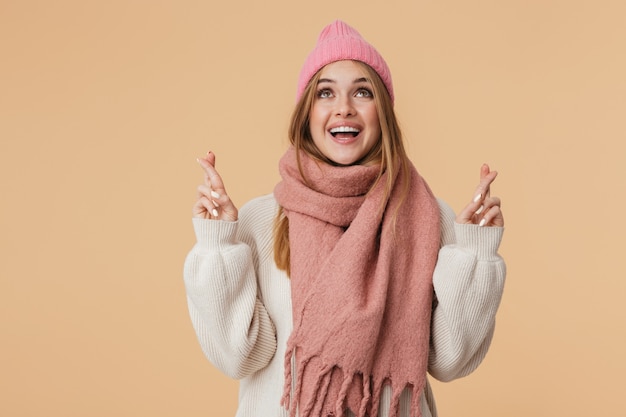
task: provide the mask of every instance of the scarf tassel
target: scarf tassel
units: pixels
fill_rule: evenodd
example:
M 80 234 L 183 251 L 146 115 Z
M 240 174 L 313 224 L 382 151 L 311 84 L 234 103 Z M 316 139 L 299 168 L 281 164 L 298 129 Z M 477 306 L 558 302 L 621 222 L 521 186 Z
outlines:
M 383 389 L 385 385 L 389 385 L 392 390 L 391 398 L 387 415 L 390 417 L 398 417 L 400 414 L 400 398 L 405 388 L 410 386 L 411 394 L 410 409 L 409 416 L 421 417 L 420 399 L 423 391 L 423 389 L 409 382 L 405 387 L 394 386 L 393 382 L 388 378 L 384 378 L 381 380 L 375 382 L 375 386 L 371 403 L 371 408 L 367 410 L 369 414 L 360 414 L 356 417 L 361 417 L 366 415 L 373 416 L 378 416 L 378 411 L 380 407 L 380 401 Z
M 303 361 L 298 367 L 295 386 L 292 387 L 292 361 L 287 359 L 285 363 L 286 375 L 284 393 L 281 403 L 284 407 L 288 408 L 290 417 L 306 417 L 321 416 L 323 407 L 332 381 L 333 372 L 337 370 L 336 366 L 328 366 L 319 371 L 316 381 L 313 395 L 305 406 L 299 409 L 299 400 L 303 383 L 303 377 L 308 360 Z M 356 417 L 377 416 L 383 387 L 388 383 L 392 388 L 392 396 L 389 407 L 388 416 L 393 417 L 399 416 L 400 406 L 400 399 L 403 389 L 394 386 L 392 382 L 387 377 L 375 382 L 373 393 L 371 385 L 371 378 L 364 376 L 358 372 L 347 374 L 344 378 L 335 405 L 335 416 L 343 416 L 349 390 L 357 374 L 362 376 L 362 397 Z M 420 400 L 422 390 L 411 383 L 411 415 L 421 417 Z
M 281 406 L 291 410 L 291 405 L 292 377 L 293 379 L 292 372 L 293 349 L 288 349 L 285 355 L 284 360 L 284 364 L 285 380 L 283 390 L 283 394 L 280 402 Z
M 411 413 L 418 417 L 421 417 L 421 415 L 420 400 L 422 395 L 423 389 L 421 389 L 415 386 L 412 387 L 411 409 L 411 410 L 415 410 Z
M 332 367 L 326 367 L 320 371 L 314 386 L 314 394 L 299 412 L 299 417 L 308 417 L 321 415 L 323 405 L 330 385 L 332 380 Z M 299 400 L 301 391 L 304 372 L 308 361 L 305 361 L 298 369 L 303 370 L 297 373 L 297 379 L 296 388 L 294 394 L 296 401 L 293 403 L 299 403 Z M 295 411 L 296 407 L 292 407 Z M 294 413 L 292 417 L 296 417 Z
M 331 383 L 332 369 L 330 369 L 324 373 L 319 388 L 319 394 L 311 399 L 311 403 L 315 403 L 315 407 L 310 415 L 311 416 L 322 416 L 322 408 L 324 404 L 324 401 L 328 392 L 329 387 Z
M 344 405 L 346 401 L 347 392 L 354 378 L 354 374 L 347 374 L 344 378 L 341 389 L 340 389 L 336 405 L 336 414 L 340 417 L 343 413 Z
M 363 398 L 361 402 L 357 417 L 365 417 L 368 410 L 368 405 L 372 397 L 371 391 L 370 378 L 366 378 L 362 376 L 363 384 Z

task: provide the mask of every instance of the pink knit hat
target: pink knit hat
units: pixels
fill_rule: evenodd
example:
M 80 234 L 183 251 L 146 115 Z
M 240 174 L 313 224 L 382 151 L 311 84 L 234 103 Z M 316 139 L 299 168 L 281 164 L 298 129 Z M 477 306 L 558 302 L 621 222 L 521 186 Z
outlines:
M 316 46 L 307 58 L 300 73 L 297 90 L 296 100 L 300 99 L 309 81 L 321 68 L 330 63 L 343 60 L 357 60 L 369 65 L 377 72 L 385 85 L 393 104 L 394 98 L 393 88 L 390 70 L 383 58 L 374 47 L 370 44 L 353 28 L 342 21 L 338 20 L 323 28 Z

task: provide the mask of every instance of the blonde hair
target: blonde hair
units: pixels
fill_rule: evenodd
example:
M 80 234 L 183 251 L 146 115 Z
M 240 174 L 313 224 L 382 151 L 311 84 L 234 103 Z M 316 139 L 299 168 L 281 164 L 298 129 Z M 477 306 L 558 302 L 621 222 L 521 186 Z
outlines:
M 382 210 L 393 188 L 398 173 L 406 178 L 409 173 L 409 161 L 406 153 L 400 128 L 393 108 L 393 104 L 385 85 L 376 71 L 366 64 L 359 61 L 354 61 L 364 71 L 372 85 L 373 93 L 381 130 L 381 138 L 363 158 L 357 164 L 379 163 L 380 169 L 379 173 L 372 187 L 378 183 L 384 173 L 388 173 L 385 184 Z M 333 164 L 335 163 L 323 155 L 314 143 L 310 133 L 309 122 L 309 117 L 317 92 L 317 86 L 323 67 L 310 80 L 296 105 L 292 114 L 289 130 L 289 139 L 296 151 L 298 167 L 303 180 L 307 182 L 300 163 L 300 150 L 304 151 L 310 156 L 326 163 Z M 278 268 L 290 273 L 290 258 L 288 228 L 288 221 L 281 206 L 276 216 L 274 224 L 274 258 Z M 404 187 L 401 194 L 401 202 L 405 199 L 409 190 L 409 181 L 404 181 Z

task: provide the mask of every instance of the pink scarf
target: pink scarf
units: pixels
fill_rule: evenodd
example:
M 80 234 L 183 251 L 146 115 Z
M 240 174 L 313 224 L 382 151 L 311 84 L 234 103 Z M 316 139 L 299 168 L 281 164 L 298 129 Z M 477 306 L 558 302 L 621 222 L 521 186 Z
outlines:
M 397 417 L 400 393 L 408 386 L 412 391 L 411 415 L 420 416 L 419 401 L 426 382 L 432 302 L 432 275 L 438 254 L 440 238 L 438 205 L 429 188 L 411 164 L 410 179 L 398 174 L 395 185 L 382 213 L 385 176 L 370 190 L 380 169 L 376 166 L 334 167 L 301 154 L 302 168 L 309 185 L 303 181 L 298 169 L 295 150 L 291 147 L 280 161 L 279 168 L 283 181 L 276 186 L 275 196 L 289 220 L 292 304 L 294 329 L 288 341 L 285 363 L 285 383 L 282 404 L 290 409 L 290 416 L 310 417 L 343 416 L 347 407 L 359 417 L 377 415 L 382 387 L 389 383 L 393 392 L 389 416 Z M 409 195 L 398 208 L 403 181 L 410 181 Z M 295 352 L 296 366 L 295 388 L 292 393 L 291 361 Z M 397 213 L 395 231 L 392 224 L 394 213 Z

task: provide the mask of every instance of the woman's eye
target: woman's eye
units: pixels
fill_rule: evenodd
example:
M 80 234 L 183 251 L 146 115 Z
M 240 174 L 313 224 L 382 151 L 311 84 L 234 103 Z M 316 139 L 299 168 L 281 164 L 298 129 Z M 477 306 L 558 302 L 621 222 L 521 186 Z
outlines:
M 332 96 L 332 94 L 330 90 L 326 89 L 321 89 L 323 90 L 318 91 L 317 96 L 319 98 L 328 98 Z
M 371 91 L 367 89 L 363 88 L 358 90 L 356 96 L 358 97 L 369 98 L 373 97 L 373 95 Z

